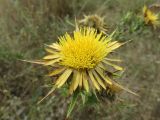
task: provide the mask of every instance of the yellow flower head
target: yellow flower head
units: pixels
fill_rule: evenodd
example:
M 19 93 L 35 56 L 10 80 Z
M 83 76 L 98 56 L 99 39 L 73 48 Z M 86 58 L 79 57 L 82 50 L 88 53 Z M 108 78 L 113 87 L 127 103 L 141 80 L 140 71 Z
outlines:
M 155 29 L 158 25 L 159 27 L 160 22 L 158 16 L 159 15 L 154 13 L 148 8 L 146 7 L 148 6 L 144 6 L 143 9 L 143 15 L 145 23 L 148 24 L 153 25 L 153 26 Z
M 79 19 L 79 24 L 83 26 L 90 27 L 94 28 L 98 30 L 98 32 L 101 32 L 106 33 L 107 32 L 107 28 L 105 22 L 104 21 L 104 17 L 101 17 L 97 15 L 87 15 L 89 16 L 84 15 L 84 19 L 80 20 Z
M 54 86 L 51 90 L 40 102 L 55 90 L 55 89 L 60 88 L 65 84 L 68 86 L 69 93 L 71 94 L 75 91 L 78 90 L 95 93 L 95 91 L 107 90 L 109 89 L 114 92 L 118 92 L 122 90 L 125 90 L 131 93 L 135 94 L 135 93 L 123 87 L 115 82 L 116 81 L 111 80 L 110 76 L 105 73 L 109 72 L 108 67 L 108 66 L 112 66 L 116 71 L 120 71 L 124 69 L 112 63 L 113 62 L 120 62 L 120 60 L 108 58 L 108 54 L 109 54 L 122 45 L 124 45 L 116 41 L 112 41 L 112 37 L 114 33 L 107 37 L 102 34 L 104 33 L 97 33 L 96 29 L 90 28 L 81 28 L 73 32 L 73 36 L 72 36 L 67 33 L 63 36 L 59 37 L 59 41 L 58 43 L 54 43 L 50 45 L 47 45 L 46 52 L 47 50 L 48 55 L 45 56 L 42 61 L 27 61 L 33 63 L 40 64 L 53 67 L 53 72 L 52 70 L 50 74 L 49 72 L 49 76 L 59 76 L 57 80 L 55 80 Z
M 91 28 L 82 28 L 77 30 L 73 32 L 73 37 L 71 36 L 67 33 L 63 36 L 59 38 L 59 42 L 47 46 L 49 47 L 45 49 L 48 53 L 48 55 L 43 58 L 44 62 L 36 62 L 45 65 L 54 67 L 55 69 L 48 75 L 50 76 L 59 75 L 59 77 L 56 81 L 55 84 L 55 88 L 59 88 L 66 84 L 68 85 L 69 93 L 71 94 L 78 89 L 84 90 L 88 92 L 100 91 L 100 90 L 108 88 L 108 87 L 114 91 L 117 92 L 123 89 L 125 89 L 124 88 L 115 82 L 108 76 L 104 73 L 107 71 L 107 67 L 108 65 L 113 67 L 114 69 L 119 70 L 123 70 L 122 68 L 110 62 L 112 61 L 114 62 L 120 60 L 112 59 L 108 58 L 108 54 L 112 52 L 116 49 L 120 47 L 122 44 L 116 41 L 110 41 L 112 40 L 112 36 L 113 34 L 107 37 L 103 35 L 103 33 L 98 34 L 96 30 Z M 132 91 L 126 90 L 130 93 Z

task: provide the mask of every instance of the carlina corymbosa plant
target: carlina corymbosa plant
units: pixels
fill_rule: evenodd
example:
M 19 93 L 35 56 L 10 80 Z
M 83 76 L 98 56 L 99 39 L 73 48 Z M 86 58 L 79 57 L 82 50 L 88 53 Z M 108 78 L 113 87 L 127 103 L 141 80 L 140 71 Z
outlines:
M 59 41 L 57 43 L 53 43 L 49 45 L 47 45 L 46 49 L 47 55 L 42 59 L 44 60 L 32 61 L 26 61 L 29 62 L 39 64 L 46 66 L 51 66 L 54 70 L 49 73 L 49 76 L 53 76 L 57 75 L 59 76 L 57 80 L 55 80 L 53 87 L 49 92 L 40 102 L 54 91 L 54 90 L 59 89 L 65 86 L 66 87 L 67 86 L 66 92 L 67 90 L 69 94 L 69 95 L 73 97 L 71 100 L 71 103 L 68 110 L 67 116 L 68 118 L 76 102 L 78 95 L 81 94 L 86 97 L 90 94 L 97 96 L 96 94 L 101 92 L 102 90 L 104 91 L 109 88 L 113 91 L 118 92 L 122 90 L 126 90 L 126 91 L 135 95 L 137 95 L 137 94 L 127 89 L 120 85 L 112 79 L 106 73 L 108 70 L 108 66 L 112 66 L 115 70 L 121 71 L 124 69 L 123 68 L 112 63 L 113 62 L 117 62 L 121 61 L 117 59 L 108 58 L 108 55 L 115 50 L 124 44 L 125 43 L 120 43 L 117 41 L 112 41 L 112 38 L 115 32 L 108 36 L 104 36 L 102 32 L 98 33 L 95 29 L 87 27 L 82 27 L 84 28 L 80 28 L 76 29 L 73 33 L 73 36 L 66 33 L 65 35 L 58 38 Z
M 143 7 L 143 16 L 145 24 L 150 25 L 151 25 L 155 28 L 159 26 L 160 25 L 159 16 L 159 15 L 150 10 L 146 5 Z

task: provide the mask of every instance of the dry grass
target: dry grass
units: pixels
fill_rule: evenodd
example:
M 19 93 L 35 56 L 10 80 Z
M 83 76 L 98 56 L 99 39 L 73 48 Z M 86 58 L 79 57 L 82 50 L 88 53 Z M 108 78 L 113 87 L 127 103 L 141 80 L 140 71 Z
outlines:
M 59 97 L 53 96 L 40 105 L 36 105 L 36 102 L 42 97 L 43 97 L 50 88 L 43 85 L 51 83 L 51 79 L 45 76 L 47 70 L 42 67 L 21 62 L 17 59 L 36 59 L 41 58 L 44 54 L 44 44 L 53 42 L 57 40 L 57 36 L 61 35 L 67 31 L 70 31 L 74 29 L 67 21 L 74 22 L 74 17 L 81 18 L 84 13 L 98 13 L 106 16 L 106 21 L 112 29 L 119 23 L 121 18 L 127 11 L 131 10 L 134 12 L 139 13 L 144 3 L 150 4 L 155 2 L 151 0 L 137 0 L 133 1 L 125 0 L 103 0 L 99 1 L 85 0 L 43 0 L 23 0 L 25 1 L 17 0 L 1 0 L 0 3 L 0 75 L 0 119 L 3 120 L 58 120 L 62 120 L 66 112 L 66 107 L 67 103 L 65 99 L 57 93 L 54 93 Z M 132 39 L 132 41 L 121 48 L 117 55 L 121 57 L 125 62 L 122 64 L 125 66 L 126 70 L 119 82 L 137 92 L 141 97 L 139 98 L 123 92 L 119 97 L 123 98 L 124 102 L 117 101 L 111 104 L 104 103 L 99 106 L 87 106 L 86 109 L 82 109 L 79 105 L 72 117 L 75 120 L 158 120 L 160 117 L 160 112 L 159 108 L 160 104 L 160 80 L 159 82 L 160 74 L 159 75 L 160 67 L 160 43 L 159 45 L 160 38 L 158 30 L 154 30 L 149 27 L 145 27 L 144 30 L 139 33 L 126 33 L 122 36 L 125 40 Z

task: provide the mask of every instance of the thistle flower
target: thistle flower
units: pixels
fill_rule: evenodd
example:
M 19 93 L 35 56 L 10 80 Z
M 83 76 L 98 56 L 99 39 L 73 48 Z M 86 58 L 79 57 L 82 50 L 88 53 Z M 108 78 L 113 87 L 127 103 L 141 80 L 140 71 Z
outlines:
M 110 75 L 105 73 L 112 73 L 108 69 L 109 66 L 111 66 L 117 71 L 122 71 L 123 68 L 112 63 L 113 62 L 119 62 L 121 60 L 108 58 L 108 55 L 115 50 L 124 44 L 117 41 L 112 41 L 112 37 L 114 34 L 114 32 L 110 35 L 106 37 L 102 32 L 98 33 L 96 29 L 87 27 L 83 28 L 79 28 L 74 31 L 72 36 L 67 33 L 63 36 L 59 37 L 59 42 L 50 44 L 52 45 L 47 45 L 46 51 L 48 54 L 42 60 L 36 61 L 26 61 L 29 62 L 39 64 L 46 66 L 50 66 L 54 69 L 49 74 L 49 76 L 58 76 L 58 79 L 55 80 L 53 87 L 44 98 L 39 101 L 38 103 L 42 102 L 46 97 L 50 95 L 53 91 L 62 87 L 65 85 L 65 87 L 67 86 L 68 93 L 72 95 L 72 99 L 69 108 L 67 112 L 67 119 L 70 115 L 70 114 L 74 107 L 78 97 L 77 92 L 81 94 L 83 101 L 83 96 L 87 97 L 88 92 L 97 97 L 97 93 L 101 96 L 107 96 L 110 100 L 114 100 L 115 96 L 115 93 L 122 91 L 120 90 L 125 90 L 130 93 L 137 95 L 137 94 L 125 88 L 117 83 L 111 79 Z M 106 91 L 107 94 L 103 93 Z
M 107 67 L 112 66 L 115 70 L 120 71 L 124 70 L 123 69 L 123 68 L 112 63 L 113 62 L 118 62 L 121 60 L 108 58 L 108 55 L 112 52 L 124 44 L 117 41 L 112 41 L 112 37 L 114 33 L 114 32 L 109 36 L 108 37 L 104 36 L 102 32 L 98 34 L 96 30 L 92 28 L 81 28 L 76 30 L 73 33 L 73 37 L 67 33 L 63 36 L 59 37 L 59 42 L 48 45 L 47 46 L 46 50 L 48 54 L 42 59 L 44 60 L 36 61 L 26 61 L 29 62 L 39 64 L 46 66 L 51 66 L 54 70 L 49 73 L 49 76 L 59 76 L 57 80 L 55 80 L 54 86 L 49 92 L 39 103 L 43 100 L 49 95 L 56 89 L 58 89 L 64 86 L 64 84 L 66 85 L 69 92 L 69 94 L 73 94 L 75 92 L 80 91 L 84 91 L 87 93 L 92 93 L 96 94 L 96 92 L 101 92 L 99 91 L 106 90 L 107 93 L 108 88 L 109 89 L 113 92 L 115 93 L 124 90 L 135 95 L 137 95 L 137 94 L 123 87 L 111 79 L 109 75 L 108 75 L 104 73 L 109 72 Z
M 116 49 L 120 47 L 124 43 L 120 43 L 117 41 L 111 41 L 114 33 L 107 37 L 105 35 L 104 37 L 102 32 L 98 34 L 96 30 L 91 28 L 81 28 L 81 29 L 74 31 L 73 36 L 72 38 L 67 32 L 64 36 L 60 37 L 59 36 L 59 41 L 60 42 L 49 45 L 47 45 L 46 51 L 49 53 L 43 59 L 43 61 L 34 61 L 33 63 L 41 64 L 47 66 L 51 66 L 55 69 L 49 73 L 49 76 L 52 76 L 59 75 L 59 77 L 54 84 L 55 88 L 59 88 L 63 87 L 64 83 L 68 85 L 69 93 L 71 94 L 78 89 L 83 90 L 87 92 L 101 91 L 103 89 L 109 88 L 116 92 L 121 90 L 124 89 L 134 94 L 133 92 L 126 89 L 121 86 L 114 81 L 107 75 L 105 73 L 107 70 L 108 66 L 112 66 L 115 69 L 119 71 L 123 70 L 123 68 L 112 63 L 112 62 L 119 61 L 121 60 L 107 58 L 109 57 L 107 56 Z
M 153 13 L 149 8 L 146 7 L 148 6 L 144 6 L 143 9 L 143 15 L 145 23 L 146 24 L 151 25 L 155 28 L 160 25 L 160 20 L 159 22 L 158 14 Z
M 79 19 L 79 24 L 82 26 L 91 27 L 97 29 L 98 32 L 101 32 L 106 33 L 107 32 L 107 28 L 105 22 L 104 21 L 104 17 L 101 17 L 97 15 L 87 15 L 89 16 L 84 15 L 84 19 L 80 20 Z

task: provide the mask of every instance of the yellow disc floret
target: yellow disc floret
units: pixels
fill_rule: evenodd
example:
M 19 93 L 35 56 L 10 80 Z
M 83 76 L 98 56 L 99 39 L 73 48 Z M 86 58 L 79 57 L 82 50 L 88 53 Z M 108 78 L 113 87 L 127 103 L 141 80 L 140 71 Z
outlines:
M 96 30 L 90 28 L 90 30 L 85 29 L 83 30 L 76 31 L 74 32 L 74 36 L 72 39 L 71 36 L 67 34 L 62 38 L 61 37 L 60 43 L 61 49 L 60 53 L 61 57 L 61 64 L 65 66 L 71 67 L 77 69 L 85 69 L 85 68 L 89 69 L 94 67 L 107 55 L 106 46 L 107 41 L 104 41 L 104 38 L 106 37 L 102 37 L 102 35 L 96 33 Z

